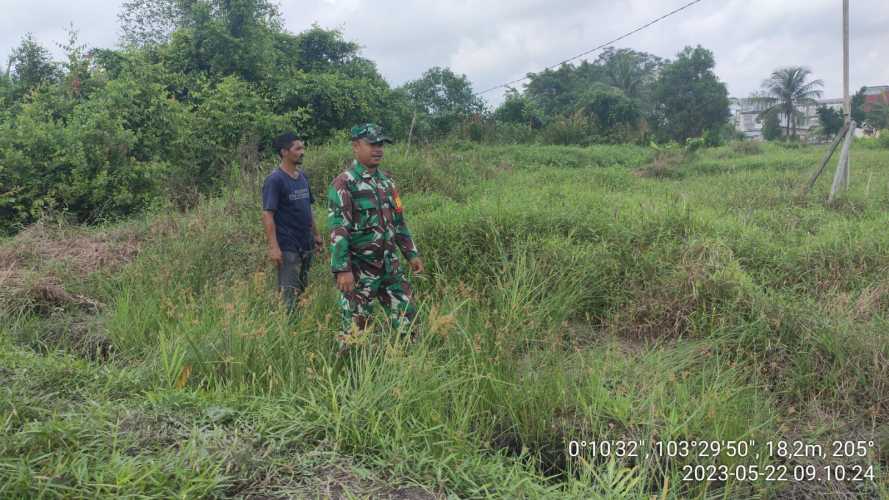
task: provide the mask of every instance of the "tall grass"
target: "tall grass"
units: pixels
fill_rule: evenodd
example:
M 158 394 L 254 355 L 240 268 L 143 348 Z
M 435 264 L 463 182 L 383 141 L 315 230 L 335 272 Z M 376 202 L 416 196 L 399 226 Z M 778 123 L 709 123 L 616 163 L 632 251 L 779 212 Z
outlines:
M 222 394 L 237 398 L 243 427 L 260 432 L 275 450 L 323 447 L 439 491 L 465 496 L 626 498 L 653 495 L 680 498 L 718 493 L 730 497 L 756 497 L 784 486 L 730 481 L 719 485 L 681 481 L 683 464 L 738 463 L 731 458 L 568 457 L 566 451 L 571 440 L 721 440 L 797 438 L 812 441 L 851 432 L 876 435 L 885 430 L 887 385 L 885 320 L 889 298 L 885 203 L 889 195 L 887 182 L 856 183 L 838 206 L 827 206 L 823 182 L 809 199 L 797 198 L 797 189 L 821 152 L 808 148 L 790 151 L 771 146 L 741 156 L 726 148 L 703 152 L 668 179 L 636 175 L 653 157 L 642 147 L 480 147 L 459 143 L 435 149 L 387 152 L 387 163 L 405 193 L 406 216 L 429 268 L 425 276 L 411 276 L 420 308 L 418 345 L 398 339 L 380 316 L 346 358 L 336 358 L 333 337 L 339 322 L 326 254 L 317 259 L 297 314 L 288 316 L 275 294 L 258 215 L 258 178 L 246 179 L 220 199 L 208 200 L 188 215 L 163 215 L 154 222 L 160 230 L 131 265 L 95 289 L 108 307 L 100 318 L 123 363 L 139 367 L 145 382 L 161 394 Z M 319 201 L 317 222 L 324 226 L 323 187 L 348 157 L 345 147 L 310 148 L 307 166 Z M 887 158 L 870 149 L 855 153 L 858 179 L 881 175 Z M 35 492 L 44 482 L 19 478 L 20 491 Z M 216 478 L 199 492 L 227 491 Z M 55 445 L 19 450 L 28 457 Z M 814 418 L 822 418 L 822 427 L 808 427 Z M 54 465 L 69 474 L 73 466 Z

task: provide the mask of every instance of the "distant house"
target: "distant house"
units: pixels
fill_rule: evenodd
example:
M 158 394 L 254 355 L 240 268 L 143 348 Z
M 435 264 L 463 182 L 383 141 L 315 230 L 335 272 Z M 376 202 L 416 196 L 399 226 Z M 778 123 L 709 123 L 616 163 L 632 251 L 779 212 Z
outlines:
M 743 103 L 737 106 L 734 115 L 734 125 L 736 129 L 744 134 L 748 139 L 757 140 L 763 140 L 762 129 L 764 124 L 760 115 L 763 110 L 761 106 Z M 820 107 L 827 107 L 842 112 L 843 108 L 843 98 L 818 100 L 816 105 L 801 106 L 797 108 L 804 115 L 796 125 L 796 131 L 801 140 L 806 141 L 816 139 L 812 134 L 819 125 L 817 110 Z M 783 115 L 779 115 L 779 123 L 782 129 L 787 126 L 787 120 Z
M 871 111 L 876 104 L 880 104 L 889 106 L 889 85 L 879 86 L 865 87 L 864 92 L 865 101 L 861 109 L 865 112 Z
M 871 111 L 877 105 L 889 106 L 889 85 L 866 87 L 864 90 L 864 102 L 861 109 L 866 113 Z M 879 137 L 880 131 L 875 128 L 865 121 L 856 132 L 856 137 Z
M 736 129 L 745 135 L 748 139 L 757 140 L 762 140 L 762 132 L 763 122 L 759 115 L 763 109 L 758 106 L 741 101 L 733 107 L 733 122 Z M 818 100 L 816 105 L 802 106 L 797 108 L 804 116 L 796 127 L 797 133 L 802 141 L 813 141 L 817 139 L 813 134 L 819 125 L 817 109 L 823 106 L 836 110 L 842 113 L 843 109 L 843 98 L 837 98 Z M 866 112 L 877 103 L 883 103 L 889 106 L 889 85 L 883 86 L 865 87 L 865 104 L 863 108 Z M 870 130 L 865 127 L 860 132 L 856 130 L 856 135 L 869 135 Z M 780 116 L 780 125 L 783 129 L 787 125 L 785 117 Z

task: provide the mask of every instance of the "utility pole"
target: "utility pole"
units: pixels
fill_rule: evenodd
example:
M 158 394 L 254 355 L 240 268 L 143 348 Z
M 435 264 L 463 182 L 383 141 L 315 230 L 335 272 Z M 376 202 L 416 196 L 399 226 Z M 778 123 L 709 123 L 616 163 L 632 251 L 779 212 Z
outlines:
M 849 28 L 850 24 L 849 13 L 849 0 L 843 0 L 843 22 L 844 44 L 844 101 L 845 121 L 846 125 L 851 123 L 851 103 L 849 89 Z M 848 189 L 849 185 L 849 170 L 850 172 L 849 162 L 848 149 L 844 157 L 843 174 L 843 185 L 844 189 Z M 850 128 L 851 132 L 854 137 L 854 124 Z
M 853 138 L 856 125 L 851 118 L 851 103 L 849 93 L 849 0 L 843 0 L 843 64 L 844 108 L 845 122 L 848 126 L 847 134 L 845 140 L 838 164 L 828 201 L 832 203 L 838 191 L 841 187 L 847 189 L 849 184 L 849 151 Z
M 843 0 L 843 65 L 844 105 L 845 123 L 848 124 L 851 120 L 851 104 L 849 92 L 849 0 Z

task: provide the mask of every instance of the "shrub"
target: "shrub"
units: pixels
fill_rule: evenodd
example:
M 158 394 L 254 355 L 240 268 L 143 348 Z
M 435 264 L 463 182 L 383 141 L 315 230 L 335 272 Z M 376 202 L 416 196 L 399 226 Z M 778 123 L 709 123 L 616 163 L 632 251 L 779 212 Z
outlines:
M 785 138 L 785 140 L 778 141 L 778 144 L 785 149 L 795 150 L 802 149 L 805 145 L 799 141 L 799 138 Z
M 681 174 L 679 170 L 682 164 L 687 163 L 694 155 L 694 150 L 691 150 L 687 147 L 682 147 L 675 143 L 668 143 L 660 146 L 653 143 L 650 145 L 655 152 L 653 160 L 650 164 L 637 171 L 637 175 L 644 177 L 667 178 L 679 177 Z M 695 141 L 694 139 L 690 139 L 689 142 Z M 702 142 L 700 138 L 696 140 Z
M 763 149 L 759 143 L 751 141 L 741 141 L 737 142 L 733 142 L 730 147 L 731 151 L 737 156 L 756 155 L 763 153 Z
M 8 232 L 19 226 L 34 222 L 47 210 L 68 212 L 81 222 L 91 222 L 128 215 L 145 207 L 156 197 L 168 164 L 158 158 L 137 154 L 150 130 L 133 131 L 127 128 L 127 109 L 117 105 L 114 92 L 103 93 L 76 104 L 67 116 L 58 116 L 55 104 L 58 96 L 49 91 L 33 94 L 29 102 L 24 103 L 15 118 L 0 125 L 0 174 L 5 192 L 0 193 L 0 212 L 3 216 L 1 230 Z
M 544 143 L 556 145 L 587 145 L 591 143 L 591 138 L 593 131 L 587 118 L 581 115 L 575 115 L 568 117 L 559 117 L 553 120 L 543 128 L 541 136 Z
M 706 146 L 706 142 L 704 138 L 690 138 L 686 140 L 685 150 L 689 153 L 693 153 L 705 147 Z
M 497 121 L 493 119 L 479 119 L 477 120 L 468 120 L 462 124 L 455 135 L 458 139 L 487 144 L 523 144 L 535 142 L 538 132 L 526 124 Z
M 723 145 L 723 132 L 718 129 L 707 129 L 704 134 L 703 139 L 707 147 L 717 147 Z
M 889 149 L 889 129 L 885 129 L 880 132 L 879 140 L 879 143 L 882 148 Z
M 762 132 L 764 140 L 773 141 L 781 138 L 783 134 L 783 130 L 780 125 L 780 121 L 777 113 L 769 113 L 764 118 Z

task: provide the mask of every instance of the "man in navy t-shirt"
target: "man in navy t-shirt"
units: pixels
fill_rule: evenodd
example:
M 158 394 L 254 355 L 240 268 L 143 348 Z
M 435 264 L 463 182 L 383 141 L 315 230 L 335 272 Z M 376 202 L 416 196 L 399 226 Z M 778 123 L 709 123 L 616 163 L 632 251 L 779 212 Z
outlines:
M 294 309 L 298 297 L 306 287 L 313 249 L 320 249 L 322 241 L 314 222 L 311 205 L 314 201 L 306 175 L 301 169 L 305 150 L 304 142 L 293 133 L 288 132 L 275 138 L 274 145 L 281 159 L 279 167 L 267 177 L 262 187 L 263 223 L 267 237 L 269 258 L 276 264 L 278 272 L 278 285 L 289 311 Z

